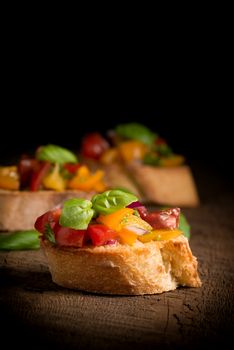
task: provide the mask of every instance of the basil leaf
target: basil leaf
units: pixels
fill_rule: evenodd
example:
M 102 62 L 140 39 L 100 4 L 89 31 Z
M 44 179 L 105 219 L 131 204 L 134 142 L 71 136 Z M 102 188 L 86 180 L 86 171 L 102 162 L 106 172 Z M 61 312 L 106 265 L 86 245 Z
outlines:
M 172 149 L 166 144 L 162 144 L 160 145 L 155 145 L 155 148 L 156 152 L 157 152 L 162 156 L 168 157 L 172 155 L 173 155 Z
M 75 199 L 70 199 L 64 202 L 64 204 L 60 218 L 59 222 L 61 226 L 63 226 L 71 228 L 80 230 L 83 229 L 87 229 L 88 225 L 92 218 L 94 214 L 94 210 L 92 208 L 92 202 L 86 199 L 74 198 Z
M 48 161 L 52 163 L 64 164 L 65 163 L 75 163 L 79 162 L 75 154 L 69 150 L 65 148 L 56 145 L 50 144 L 49 145 L 43 146 L 40 147 L 36 155 L 36 158 L 41 161 Z
M 125 138 L 130 139 L 138 140 L 150 146 L 154 144 L 156 137 L 157 139 L 157 134 L 154 133 L 149 129 L 143 125 L 138 123 L 130 123 L 126 124 L 122 124 L 118 125 L 115 129 L 115 132 L 120 136 Z
M 185 216 L 181 213 L 180 212 L 179 226 L 178 228 L 182 231 L 183 231 L 184 236 L 188 238 L 189 239 L 191 234 L 190 231 L 190 226 Z
M 35 230 L 28 230 L 26 231 L 19 231 L 12 233 L 7 233 L 5 234 L 1 233 L 0 238 L 0 250 L 32 250 L 39 249 L 40 247 L 40 237 L 39 239 L 40 234 Z
M 138 200 L 138 198 L 134 195 L 130 193 L 124 191 L 118 190 L 111 190 L 95 195 L 92 199 L 93 207 L 95 211 L 99 213 L 104 215 L 112 213 Z
M 143 163 L 147 165 L 158 166 L 160 162 L 160 159 L 157 154 L 156 154 L 152 152 L 153 153 L 148 153 L 144 156 Z
M 45 226 L 45 231 L 44 235 L 47 240 L 54 244 L 56 243 L 54 233 L 49 223 L 48 222 Z

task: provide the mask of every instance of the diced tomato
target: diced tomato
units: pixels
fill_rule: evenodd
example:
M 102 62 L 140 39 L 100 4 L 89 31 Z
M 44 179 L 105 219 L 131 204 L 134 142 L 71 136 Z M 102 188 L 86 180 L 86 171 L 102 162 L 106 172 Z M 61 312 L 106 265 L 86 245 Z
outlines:
M 95 246 L 99 246 L 104 245 L 109 241 L 117 237 L 117 232 L 104 225 L 100 224 L 92 224 L 88 226 L 87 234 L 88 236 L 91 240 L 93 245 Z
M 18 165 L 18 170 L 20 177 L 20 182 L 21 188 L 24 188 L 29 186 L 33 173 L 39 170 L 40 163 L 35 159 L 24 157 L 22 157 L 19 162 Z
M 148 213 L 148 211 L 146 207 L 144 206 L 140 206 L 136 207 L 133 209 L 137 210 L 141 218 L 144 219 Z
M 157 138 L 156 139 L 155 144 L 158 145 L 166 145 L 166 142 L 163 138 L 159 137 Z
M 154 229 L 171 229 L 173 230 L 177 228 L 179 224 L 179 220 L 180 210 L 179 208 L 170 208 L 170 209 L 159 211 L 155 211 L 151 213 L 149 213 L 144 216 L 144 220 L 148 222 Z
M 75 164 L 71 163 L 65 163 L 63 166 L 69 173 L 74 174 L 75 174 L 78 169 L 79 169 L 81 165 L 79 163 Z
M 52 229 L 53 229 L 56 223 L 58 223 L 59 219 L 60 218 L 62 209 L 60 208 L 56 208 L 54 209 L 49 211 L 45 213 L 39 217 L 37 219 L 34 226 L 36 230 L 43 234 L 45 233 L 45 225 L 49 223 Z
M 48 172 L 50 168 L 51 164 L 51 163 L 47 161 L 48 162 L 41 162 L 40 166 L 38 171 L 33 173 L 30 184 L 30 190 L 33 191 L 37 191 L 39 190 L 42 183 L 42 181 L 45 176 Z
M 109 147 L 109 146 L 108 142 L 104 139 L 100 133 L 90 133 L 85 136 L 82 141 L 81 150 L 81 154 L 86 157 L 95 159 L 99 159 L 102 155 Z
M 61 246 L 83 247 L 85 240 L 86 230 L 80 230 L 72 229 L 67 227 L 63 227 L 57 222 L 54 227 L 53 231 L 54 231 L 56 243 Z

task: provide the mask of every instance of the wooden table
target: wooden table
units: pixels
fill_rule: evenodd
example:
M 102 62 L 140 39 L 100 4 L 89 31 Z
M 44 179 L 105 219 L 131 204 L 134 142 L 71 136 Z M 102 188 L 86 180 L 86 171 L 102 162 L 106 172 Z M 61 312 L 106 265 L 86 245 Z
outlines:
M 14 252 L 0 252 L 0 296 L 1 340 L 7 340 L 9 346 L 15 342 L 25 348 L 41 348 L 46 345 L 59 348 L 94 349 L 151 349 L 157 345 L 161 348 L 173 348 L 197 347 L 201 345 L 223 346 L 231 340 L 234 329 L 234 270 L 233 266 L 234 238 L 234 206 L 233 193 L 225 182 L 225 178 L 215 178 L 203 169 L 195 168 L 195 174 L 203 205 L 196 209 L 188 209 L 184 211 L 192 225 L 192 237 L 190 242 L 193 253 L 198 258 L 200 275 L 203 283 L 202 288 L 180 288 L 175 291 L 158 295 L 129 297 L 104 296 L 75 291 L 61 288 L 53 283 L 42 251 Z

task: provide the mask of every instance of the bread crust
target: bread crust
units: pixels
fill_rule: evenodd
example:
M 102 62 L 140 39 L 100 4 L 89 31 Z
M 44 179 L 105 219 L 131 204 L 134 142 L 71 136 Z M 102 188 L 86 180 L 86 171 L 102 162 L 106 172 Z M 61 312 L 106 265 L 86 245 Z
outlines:
M 128 168 L 132 176 L 145 196 L 146 201 L 151 202 L 173 206 L 186 207 L 195 207 L 199 205 L 199 198 L 196 187 L 190 167 L 186 165 L 174 167 L 155 167 L 138 164 L 130 164 Z
M 0 188 L 0 231 L 9 231 L 26 230 L 34 228 L 34 225 L 36 218 L 57 205 L 62 203 L 66 200 L 70 198 L 76 198 L 74 197 L 89 199 L 93 196 L 94 192 L 72 191 L 74 190 L 65 191 L 61 192 L 51 191 L 39 191 L 35 192 L 27 191 L 19 191 L 1 190 Z
M 121 295 L 132 295 L 155 294 L 176 289 L 178 285 L 193 287 L 201 287 L 201 282 L 197 270 L 197 261 L 190 249 L 187 238 L 181 235 L 175 239 L 167 241 L 152 241 L 145 244 L 138 242 L 133 246 L 118 244 L 113 246 L 109 245 L 98 247 L 75 248 L 54 246 L 48 241 L 41 241 L 46 254 L 53 281 L 57 284 L 63 287 L 97 293 Z

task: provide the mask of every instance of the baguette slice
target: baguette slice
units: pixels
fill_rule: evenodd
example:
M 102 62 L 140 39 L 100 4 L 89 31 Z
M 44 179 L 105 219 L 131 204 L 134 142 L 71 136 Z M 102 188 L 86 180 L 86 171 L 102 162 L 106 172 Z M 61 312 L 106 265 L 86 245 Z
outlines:
M 53 281 L 57 284 L 66 288 L 77 289 L 85 291 L 105 294 L 126 295 L 132 295 L 155 294 L 173 290 L 178 286 L 201 287 L 201 282 L 197 270 L 197 259 L 192 255 L 187 238 L 182 235 L 174 239 L 166 241 L 152 241 L 145 244 L 138 242 L 133 246 L 124 245 L 118 244 L 114 246 L 109 245 L 98 247 L 75 248 L 67 247 L 58 247 L 53 245 L 48 241 L 42 241 L 42 245 L 48 258 L 48 263 L 51 273 Z
M 170 167 L 155 167 L 138 164 L 131 164 L 128 168 L 131 175 L 143 193 L 146 202 L 150 202 L 172 206 L 187 207 L 195 207 L 199 205 L 199 199 L 196 187 L 190 167 L 185 165 L 184 166 Z
M 17 191 L 1 190 L 0 188 L 0 231 L 9 231 L 26 230 L 34 228 L 34 225 L 36 218 L 57 205 L 62 203 L 69 198 L 73 198 L 77 197 L 82 198 L 89 199 L 93 196 L 94 192 L 72 191 L 74 190 L 65 191 L 61 192 L 51 191 L 39 191 L 35 192 L 25 191 Z
M 142 201 L 143 199 L 143 193 L 141 193 L 138 187 L 130 176 L 129 173 L 123 164 L 115 162 L 104 167 L 105 175 L 105 181 L 109 188 L 121 188 L 126 189 L 130 191 L 134 194 Z
M 120 161 L 117 161 L 107 165 L 100 164 L 99 162 L 85 158 L 83 161 L 93 170 L 101 167 L 105 173 L 105 181 L 109 188 L 114 188 L 116 187 L 126 189 L 130 191 L 136 195 L 142 203 L 150 203 L 173 206 L 186 207 L 197 207 L 200 202 L 195 182 L 190 167 L 187 165 L 168 167 L 161 167 L 151 166 L 133 162 L 129 164 L 125 164 Z

